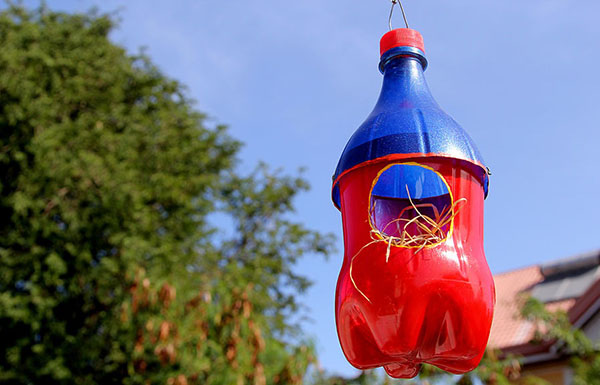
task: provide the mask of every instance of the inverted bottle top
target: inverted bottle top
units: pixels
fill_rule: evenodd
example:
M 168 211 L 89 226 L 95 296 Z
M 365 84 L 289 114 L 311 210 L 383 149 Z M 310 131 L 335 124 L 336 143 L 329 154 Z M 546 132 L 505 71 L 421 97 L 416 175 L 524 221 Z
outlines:
M 475 166 L 485 194 L 487 196 L 489 179 L 487 169 L 476 145 L 460 125 L 441 109 L 431 94 L 424 77 L 423 71 L 427 65 L 424 49 L 423 38 L 419 32 L 411 29 L 401 28 L 390 31 L 383 36 L 380 43 L 381 57 L 379 68 L 384 75 L 384 81 L 381 94 L 375 108 L 365 121 L 352 136 L 344 149 L 333 177 L 332 198 L 336 207 L 340 208 L 339 181 L 342 176 L 357 168 L 380 161 L 430 157 L 438 157 L 460 160 Z

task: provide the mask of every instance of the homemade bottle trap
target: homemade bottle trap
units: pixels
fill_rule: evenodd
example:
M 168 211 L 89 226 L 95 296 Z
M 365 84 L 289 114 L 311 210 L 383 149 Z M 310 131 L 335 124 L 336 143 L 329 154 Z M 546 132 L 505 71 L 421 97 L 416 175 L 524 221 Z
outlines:
M 408 27 L 391 30 L 382 37 L 379 69 L 384 75 L 382 91 L 374 110 L 350 139 L 343 152 L 333 178 L 332 199 L 342 213 L 345 253 L 336 291 L 336 318 L 338 334 L 344 353 L 351 364 L 360 369 L 383 366 L 389 375 L 399 379 L 417 376 L 421 363 L 427 362 L 453 373 L 460 374 L 474 369 L 481 360 L 489 336 L 495 300 L 494 283 L 483 251 L 483 207 L 488 188 L 488 172 L 475 145 L 463 129 L 437 105 L 427 86 L 423 73 L 427 66 L 422 36 Z

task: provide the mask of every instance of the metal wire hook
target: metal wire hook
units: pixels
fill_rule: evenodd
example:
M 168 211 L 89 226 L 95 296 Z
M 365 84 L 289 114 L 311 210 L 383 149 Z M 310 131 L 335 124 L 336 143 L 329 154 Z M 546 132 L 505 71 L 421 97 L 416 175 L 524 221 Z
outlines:
M 390 32 L 393 28 L 392 27 L 392 18 L 395 4 L 399 4 L 403 17 L 406 27 L 407 28 L 409 28 L 409 26 L 404 9 L 402 5 L 401 0 L 391 0 L 392 4 L 389 17 L 389 28 Z

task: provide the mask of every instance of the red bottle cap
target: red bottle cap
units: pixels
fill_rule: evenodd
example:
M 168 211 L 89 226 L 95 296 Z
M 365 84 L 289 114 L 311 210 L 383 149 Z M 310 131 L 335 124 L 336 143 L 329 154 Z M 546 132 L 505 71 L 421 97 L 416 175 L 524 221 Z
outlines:
M 424 44 L 422 35 L 417 31 L 412 29 L 404 28 L 400 28 L 389 31 L 381 38 L 380 45 L 380 53 L 381 55 L 390 49 L 397 47 L 404 46 L 408 46 L 413 47 L 425 52 L 424 48 Z

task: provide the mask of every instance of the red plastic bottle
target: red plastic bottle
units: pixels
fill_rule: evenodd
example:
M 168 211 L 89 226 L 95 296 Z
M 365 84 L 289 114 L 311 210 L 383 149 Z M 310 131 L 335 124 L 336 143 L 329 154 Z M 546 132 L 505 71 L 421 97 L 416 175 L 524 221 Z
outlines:
M 422 73 L 427 65 L 420 34 L 413 30 L 399 28 L 382 37 L 382 57 L 380 68 L 384 75 L 383 89 L 376 108 L 348 142 L 334 176 L 333 199 L 342 213 L 345 253 L 336 291 L 336 315 L 337 329 L 343 352 L 352 365 L 362 370 L 382 366 L 391 377 L 411 378 L 417 375 L 422 363 L 429 363 L 457 375 L 474 369 L 482 358 L 490 332 L 495 300 L 494 284 L 483 250 L 483 211 L 488 182 L 487 170 L 473 142 L 457 123 L 440 109 L 430 93 Z M 424 244 L 403 239 L 431 232 L 424 227 L 434 228 L 438 240 Z M 415 216 L 424 223 L 417 226 Z

